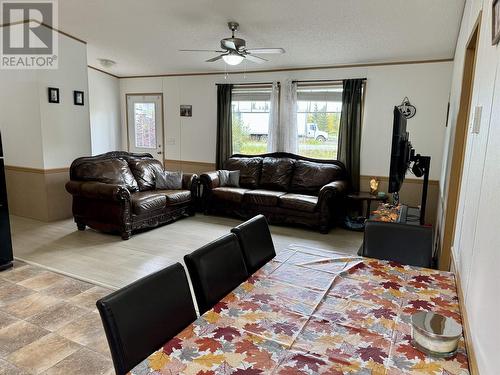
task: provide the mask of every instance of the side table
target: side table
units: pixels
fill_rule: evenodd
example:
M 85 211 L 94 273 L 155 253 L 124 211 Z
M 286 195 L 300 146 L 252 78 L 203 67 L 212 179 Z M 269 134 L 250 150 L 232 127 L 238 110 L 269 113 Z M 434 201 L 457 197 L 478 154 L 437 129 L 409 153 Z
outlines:
M 367 220 L 370 216 L 371 212 L 371 202 L 374 201 L 379 201 L 385 203 L 388 199 L 388 195 L 386 194 L 383 196 L 373 195 L 368 192 L 359 192 L 355 193 L 347 194 L 347 198 L 351 201 L 358 202 L 366 202 L 366 212 L 365 217 Z

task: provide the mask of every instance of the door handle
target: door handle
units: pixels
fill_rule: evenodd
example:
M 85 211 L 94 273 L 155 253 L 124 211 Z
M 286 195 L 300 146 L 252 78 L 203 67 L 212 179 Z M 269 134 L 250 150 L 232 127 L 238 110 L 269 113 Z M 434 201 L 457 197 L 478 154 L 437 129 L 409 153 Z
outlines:
M 158 151 L 157 154 L 160 155 L 163 153 L 160 151 Z

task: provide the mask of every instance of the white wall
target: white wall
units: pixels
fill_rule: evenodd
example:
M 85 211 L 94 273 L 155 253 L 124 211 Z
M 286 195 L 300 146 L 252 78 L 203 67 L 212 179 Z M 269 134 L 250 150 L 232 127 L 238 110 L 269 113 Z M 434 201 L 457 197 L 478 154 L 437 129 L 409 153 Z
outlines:
M 500 52 L 498 46 L 491 46 L 491 0 L 469 0 L 466 4 L 459 38 L 457 46 L 453 74 L 449 123 L 445 137 L 444 159 L 441 180 L 441 205 L 438 219 L 442 226 L 444 216 L 450 170 L 453 143 L 460 99 L 465 48 L 482 8 L 482 17 L 471 107 L 482 106 L 482 114 L 479 134 L 471 134 L 471 117 L 469 121 L 469 129 L 466 147 L 455 236 L 453 244 L 453 254 L 462 285 L 474 349 L 481 374 L 497 374 L 500 367 L 500 357 L 498 356 L 500 324 L 497 314 L 500 309 L 500 300 L 498 296 L 498 286 L 500 282 L 498 267 L 500 259 L 498 247 L 500 240 L 500 218 L 498 214 L 500 206 L 500 196 L 497 191 L 500 184 Z
M 38 79 L 43 146 L 44 164 L 45 169 L 68 167 L 75 158 L 90 154 L 91 147 L 90 142 L 90 120 L 88 99 L 89 95 L 88 84 L 86 45 L 64 36 L 59 35 L 59 60 L 58 69 L 40 71 Z M 47 99 L 47 87 L 58 87 L 60 91 L 60 104 L 49 103 Z M 74 105 L 73 96 L 73 90 L 84 91 L 84 106 Z
M 120 100 L 119 79 L 104 73 L 88 68 L 89 92 L 89 101 L 90 117 L 92 154 L 95 155 L 103 153 L 122 149 L 120 109 Z
M 33 71 L 22 71 L 0 70 L 0 129 L 2 133 L 3 148 L 5 159 L 5 164 L 23 167 L 43 168 L 43 159 L 40 108 L 40 103 L 39 90 L 37 82 L 37 72 Z
M 440 63 L 399 65 L 265 73 L 254 73 L 243 75 L 231 75 L 226 79 L 221 75 L 120 79 L 122 125 L 126 123 L 124 98 L 126 93 L 151 93 L 162 92 L 164 96 L 165 126 L 165 141 L 166 159 L 206 162 L 213 163 L 215 159 L 216 129 L 216 83 L 269 82 L 274 80 L 283 81 L 288 78 L 303 80 L 308 79 L 328 79 L 367 78 L 365 113 L 363 127 L 361 159 L 361 174 L 387 176 L 389 169 L 393 106 L 399 104 L 406 95 L 417 108 L 417 115 L 407 123 L 411 139 L 418 152 L 432 157 L 431 172 L 431 179 L 438 179 L 440 175 L 447 107 L 449 95 L 452 66 L 451 61 Z M 192 118 L 179 116 L 179 104 L 193 104 L 193 114 Z M 122 144 L 126 144 L 126 136 L 122 134 Z
M 85 98 L 88 99 L 88 84 L 86 54 L 86 45 L 59 34 L 59 67 L 55 70 L 0 70 L 0 127 L 2 134 L 6 164 L 16 166 L 46 169 L 68 167 L 77 156 L 90 154 L 90 135 L 88 102 L 83 106 L 74 106 L 73 101 L 73 90 L 84 91 Z M 48 103 L 47 87 L 56 87 L 60 89 L 60 104 Z

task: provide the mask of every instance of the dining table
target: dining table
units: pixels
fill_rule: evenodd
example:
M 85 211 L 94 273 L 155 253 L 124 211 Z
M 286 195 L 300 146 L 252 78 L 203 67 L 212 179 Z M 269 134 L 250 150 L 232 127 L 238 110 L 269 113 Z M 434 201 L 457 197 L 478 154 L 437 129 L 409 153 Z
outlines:
M 464 336 L 460 338 L 456 354 L 450 358 L 437 358 L 421 352 L 411 344 L 411 315 L 419 311 L 431 311 L 455 320 L 458 324 L 462 323 L 454 273 L 403 265 L 393 262 L 348 255 L 301 244 L 292 244 L 285 249 L 194 322 L 130 371 L 131 375 L 191 374 L 195 375 L 250 374 L 442 374 L 450 375 L 470 374 Z

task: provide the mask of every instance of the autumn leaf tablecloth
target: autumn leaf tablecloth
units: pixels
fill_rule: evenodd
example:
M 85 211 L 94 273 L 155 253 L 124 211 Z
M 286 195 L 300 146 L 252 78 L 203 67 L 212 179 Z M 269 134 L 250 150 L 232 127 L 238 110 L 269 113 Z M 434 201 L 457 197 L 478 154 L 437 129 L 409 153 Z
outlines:
M 197 375 L 290 374 L 469 374 L 468 364 L 463 337 L 460 341 L 457 355 L 450 359 L 433 359 L 412 347 L 410 317 L 415 311 L 433 311 L 454 319 L 461 324 L 461 318 L 453 273 L 400 265 L 395 263 L 355 257 L 301 245 L 292 245 L 283 251 L 209 311 L 131 371 L 131 375 L 193 374 Z

